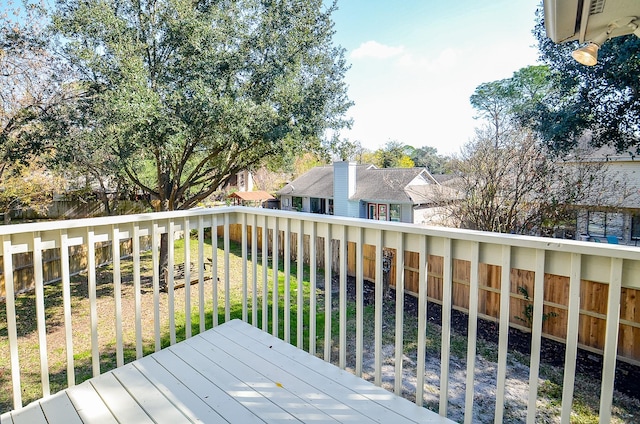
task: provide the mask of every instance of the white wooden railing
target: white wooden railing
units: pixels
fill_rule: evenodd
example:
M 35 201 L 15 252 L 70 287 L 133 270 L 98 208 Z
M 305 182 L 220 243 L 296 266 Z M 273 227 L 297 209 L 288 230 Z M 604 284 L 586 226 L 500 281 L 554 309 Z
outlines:
M 331 340 L 331 308 L 324 308 L 324 335 L 316 333 L 317 308 L 316 285 L 324 284 L 325 304 L 332 304 L 332 272 L 338 275 L 338 338 L 324 345 L 322 356 L 330 361 L 333 347 L 338 349 L 337 366 L 347 367 L 347 301 L 347 255 L 341 255 L 339 270 L 325 269 L 323 283 L 315 266 L 309 268 L 309 318 L 303 320 L 303 290 L 291 291 L 291 233 L 302 234 L 313 240 L 324 239 L 325 264 L 331 264 L 331 251 L 337 243 L 340 252 L 347 252 L 347 243 L 355 243 L 356 285 L 355 374 L 362 375 L 365 344 L 363 322 L 363 245 L 376 245 L 374 345 L 374 383 L 382 384 L 383 336 L 383 248 L 420 252 L 418 308 L 417 370 L 425 370 L 427 322 L 427 254 L 444 257 L 439 414 L 447 416 L 450 377 L 449 360 L 451 345 L 452 263 L 455 258 L 470 261 L 471 269 L 466 374 L 465 423 L 473 418 L 479 263 L 502 266 L 502 281 L 509 281 L 509 269 L 514 268 L 535 271 L 534 293 L 544 293 L 544 272 L 570 277 L 564 381 L 563 385 L 561 421 L 568 423 L 571 412 L 576 369 L 581 279 L 607 283 L 609 288 L 600 405 L 600 422 L 610 421 L 617 350 L 621 291 L 623 287 L 640 288 L 640 249 L 629 247 L 438 228 L 250 208 L 233 207 L 4 226 L 0 226 L 5 277 L 13 275 L 12 255 L 33 251 L 35 288 L 42 397 L 50 395 L 49 373 L 42 263 L 42 251 L 59 247 L 61 252 L 67 386 L 76 385 L 69 264 L 69 247 L 83 245 L 87 248 L 87 279 L 90 308 L 92 373 L 97 376 L 101 371 L 97 321 L 96 275 L 95 247 L 98 242 L 113 241 L 113 289 L 115 301 L 116 366 L 124 365 L 123 322 L 120 299 L 122 275 L 118 241 L 132 239 L 135 310 L 135 349 L 137 358 L 143 356 L 141 305 L 141 238 L 151 238 L 152 247 L 155 351 L 161 349 L 159 248 L 162 233 L 197 233 L 198 258 L 190 258 L 189 249 L 185 249 L 184 263 L 197 262 L 197 276 L 190 276 L 191 268 L 185 267 L 185 279 L 196 278 L 201 286 L 207 276 L 213 284 L 213 310 L 224 309 L 224 320 L 230 319 L 230 224 L 241 224 L 244 240 L 250 235 L 251 242 L 241 244 L 242 319 L 255 325 L 260 321 L 263 329 L 278 335 L 279 323 L 278 307 L 268 316 L 269 306 L 279 302 L 279 261 L 283 261 L 284 276 L 284 340 L 316 353 L 316 340 Z M 2 389 L 13 393 L 13 408 L 21 408 L 23 403 L 17 316 L 13 278 L 6 278 L 6 311 L 12 385 Z M 501 284 L 495 422 L 501 422 L 504 413 L 509 311 L 509 284 Z M 532 345 L 527 422 L 533 423 L 535 418 L 542 328 L 543 297 L 537 294 L 533 300 Z M 395 356 L 395 393 L 402 394 L 404 269 L 402 255 L 398 255 L 396 283 Z M 168 291 L 170 344 L 177 342 L 174 303 L 173 276 L 169 272 Z M 222 246 L 214 236 L 212 258 L 205 251 L 205 229 L 223 227 Z M 191 337 L 190 288 L 189 283 L 185 287 L 185 337 Z M 424 372 L 417 372 L 416 404 L 424 403 Z M 260 276 L 258 265 L 267 263 L 276 241 L 285 253 L 281 256 L 273 255 L 271 269 L 264 265 Z M 291 340 L 291 303 L 297 306 L 296 340 Z M 201 298 L 199 310 L 200 332 L 205 330 L 205 301 Z M 168 238 L 169 248 L 168 266 L 171 270 L 175 262 L 173 246 L 175 236 Z M 310 242 L 307 254 L 312 264 L 316 263 L 316 243 Z M 283 237 L 262 237 L 262 245 L 258 246 L 258 227 L 264 235 L 270 231 Z M 297 237 L 297 262 L 301 259 L 304 237 Z M 304 346 L 303 325 L 308 327 L 309 341 Z M 303 281 L 303 267 L 298 265 L 296 279 Z M 211 271 L 205 271 L 205 260 L 212 265 Z M 214 253 L 221 247 L 225 253 L 222 257 Z M 213 313 L 213 326 L 218 324 L 218 315 Z M 270 294 L 260 297 L 251 295 L 260 292 Z M 270 279 L 275 287 L 267 286 Z

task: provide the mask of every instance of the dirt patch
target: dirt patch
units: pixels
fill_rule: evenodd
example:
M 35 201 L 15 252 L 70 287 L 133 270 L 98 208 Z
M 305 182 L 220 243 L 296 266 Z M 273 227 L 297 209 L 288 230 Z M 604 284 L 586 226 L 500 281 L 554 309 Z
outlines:
M 493 422 L 497 369 L 496 357 L 499 328 L 499 323 L 478 319 L 478 346 L 485 346 L 484 350 L 478 348 L 474 377 L 474 422 Z M 529 369 L 528 364 L 531 345 L 530 334 L 510 327 L 505 398 L 504 422 L 524 422 L 526 418 L 527 401 L 529 393 Z M 561 388 L 565 351 L 564 344 L 544 338 L 541 342 L 541 368 L 536 422 L 557 422 L 559 418 Z M 617 400 L 625 405 L 621 408 L 614 406 L 614 422 L 638 423 L 637 411 L 640 406 L 640 368 L 618 360 L 616 370 L 614 404 Z M 579 348 L 577 360 L 576 397 L 595 412 L 599 405 L 599 392 L 602 370 L 602 356 Z M 449 363 L 449 388 L 448 417 L 456 421 L 463 421 L 466 387 L 466 357 L 452 354 Z M 425 406 L 437 412 L 440 395 L 440 353 L 427 349 L 425 372 Z M 402 395 L 415 402 L 417 362 L 415 352 L 408 352 L 406 348 L 403 357 Z M 383 342 L 382 386 L 393 392 L 395 377 L 395 356 L 393 344 Z M 395 293 L 393 289 L 383 303 L 384 331 L 392 331 L 395 320 Z M 452 333 L 459 338 L 466 338 L 468 327 L 468 315 L 453 309 L 451 319 Z M 404 299 L 405 323 L 416 325 L 418 313 L 418 298 L 407 294 Z M 364 378 L 373 380 L 375 367 L 372 342 L 365 342 L 363 365 Z M 429 302 L 427 308 L 428 323 L 437 329 L 441 328 L 442 310 L 440 305 Z M 365 307 L 375 305 L 375 285 L 364 281 L 363 288 L 363 303 Z M 348 300 L 356 302 L 356 288 L 355 279 L 349 278 L 347 284 Z M 348 353 L 348 367 L 352 372 L 355 362 L 355 355 Z M 334 280 L 331 287 L 337 291 L 339 280 Z M 334 294 L 334 309 L 339 308 Z M 488 349 L 489 357 L 482 356 Z M 351 351 L 354 346 L 348 346 L 346 350 Z

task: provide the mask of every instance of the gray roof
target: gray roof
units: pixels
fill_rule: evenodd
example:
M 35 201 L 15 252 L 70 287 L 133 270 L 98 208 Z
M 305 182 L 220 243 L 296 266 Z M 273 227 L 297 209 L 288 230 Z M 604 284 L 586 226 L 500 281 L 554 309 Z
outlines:
M 417 177 L 425 179 L 429 186 L 438 184 L 425 168 L 388 168 L 378 169 L 371 165 L 358 165 L 356 169 L 356 191 L 352 199 L 357 200 L 418 204 L 430 203 L 434 200 L 430 190 L 414 189 L 421 186 L 412 186 L 409 191 L 406 187 Z M 296 179 L 277 192 L 278 195 L 288 195 L 304 197 L 333 198 L 333 165 L 314 168 Z
M 333 166 L 323 166 L 314 168 L 303 174 L 275 193 L 278 195 L 290 195 L 304 197 L 333 198 Z

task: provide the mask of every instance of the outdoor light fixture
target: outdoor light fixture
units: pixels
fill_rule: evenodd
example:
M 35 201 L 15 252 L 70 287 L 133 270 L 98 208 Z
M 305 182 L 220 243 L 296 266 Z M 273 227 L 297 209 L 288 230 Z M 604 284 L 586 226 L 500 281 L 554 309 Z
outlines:
M 640 38 L 640 20 L 635 16 L 628 16 L 626 17 L 617 19 L 609 24 L 606 30 L 596 37 L 586 46 L 575 50 L 572 54 L 573 58 L 580 63 L 587 66 L 593 66 L 597 64 L 597 56 L 599 48 L 610 38 L 633 33 Z
M 572 53 L 573 58 L 578 62 L 584 65 L 589 66 L 593 66 L 597 64 L 597 54 L 599 49 L 603 43 L 607 41 L 611 32 L 611 27 L 609 29 L 596 37 L 586 46 L 578 49 L 573 52 Z

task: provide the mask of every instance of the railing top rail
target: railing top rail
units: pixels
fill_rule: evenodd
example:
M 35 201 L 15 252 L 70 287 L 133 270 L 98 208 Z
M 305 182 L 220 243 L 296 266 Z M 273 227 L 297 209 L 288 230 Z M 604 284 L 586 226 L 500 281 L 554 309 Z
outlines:
M 578 253 L 588 255 L 614 257 L 640 261 L 640 247 L 623 245 L 603 244 L 582 241 L 498 233 L 452 228 L 425 226 L 405 223 L 380 221 L 298 212 L 238 206 L 211 208 L 197 208 L 181 211 L 157 212 L 139 214 L 29 223 L 0 226 L 0 235 L 20 234 L 47 231 L 139 223 L 177 219 L 191 217 L 230 214 L 250 214 L 271 217 L 288 218 L 296 220 L 304 220 L 330 224 L 351 226 L 374 230 L 399 231 L 404 233 L 446 238 L 483 243 L 564 252 Z

